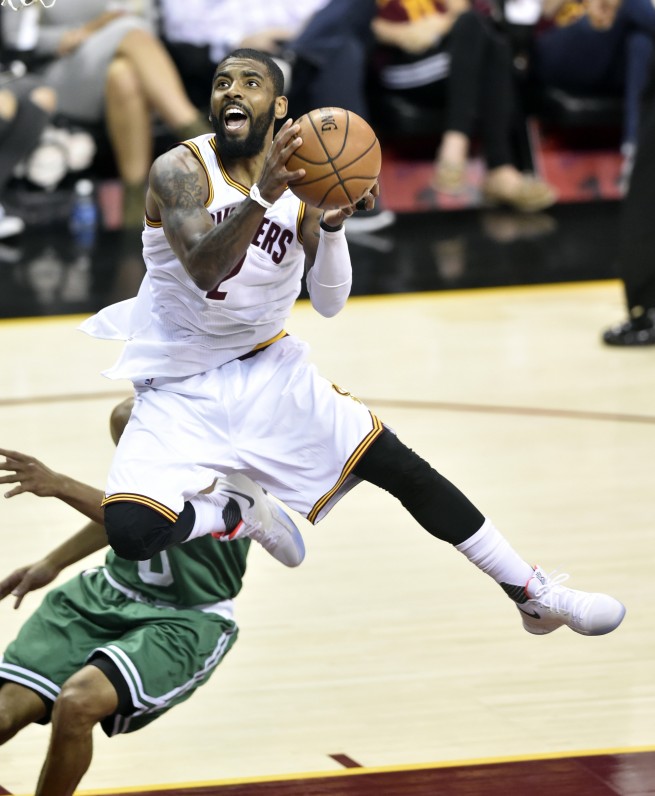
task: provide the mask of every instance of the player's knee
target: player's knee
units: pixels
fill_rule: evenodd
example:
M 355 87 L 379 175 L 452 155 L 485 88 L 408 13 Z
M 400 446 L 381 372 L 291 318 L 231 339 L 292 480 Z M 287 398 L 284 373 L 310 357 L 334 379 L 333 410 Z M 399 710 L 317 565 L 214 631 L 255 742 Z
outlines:
M 141 85 L 137 74 L 129 59 L 124 57 L 116 56 L 110 63 L 107 70 L 106 80 L 107 94 L 109 101 L 114 100 L 123 102 L 128 100 L 135 95 L 141 94 Z
M 434 486 L 442 477 L 432 468 L 430 464 L 399 440 L 394 433 L 386 428 L 366 452 L 355 469 L 355 475 L 388 491 L 403 501 L 410 494 L 420 493 Z
M 39 721 L 45 717 L 47 710 L 45 702 L 31 689 L 13 682 L 9 681 L 0 684 L 0 745 L 4 744 L 25 727 L 34 722 Z
M 64 683 L 59 694 L 54 703 L 52 718 L 54 732 L 74 735 L 85 732 L 95 724 L 111 712 L 98 690 L 95 683 L 97 672 L 83 669 Z
M 0 745 L 2 745 L 8 741 L 21 727 L 17 725 L 16 718 L 12 711 L 0 701 Z
M 130 560 L 145 560 L 150 558 L 166 546 L 165 541 L 170 533 L 171 523 L 155 510 L 141 504 L 126 502 L 115 502 L 105 506 L 104 515 L 105 527 L 109 544 L 120 557 Z

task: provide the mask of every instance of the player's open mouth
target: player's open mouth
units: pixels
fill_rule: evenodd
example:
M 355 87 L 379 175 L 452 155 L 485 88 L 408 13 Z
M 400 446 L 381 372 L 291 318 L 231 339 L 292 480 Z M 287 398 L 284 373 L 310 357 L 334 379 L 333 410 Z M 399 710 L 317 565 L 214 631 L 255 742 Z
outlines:
M 224 125 L 228 131 L 236 131 L 245 127 L 249 120 L 248 115 L 241 109 L 235 106 L 230 106 L 224 111 L 223 118 Z

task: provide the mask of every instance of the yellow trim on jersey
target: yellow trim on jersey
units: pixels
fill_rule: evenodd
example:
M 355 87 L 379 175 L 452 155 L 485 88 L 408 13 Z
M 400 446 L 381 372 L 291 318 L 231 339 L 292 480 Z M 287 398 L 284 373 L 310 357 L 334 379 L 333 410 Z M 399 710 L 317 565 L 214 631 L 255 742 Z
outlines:
M 373 423 L 373 428 L 369 433 L 359 444 L 347 461 L 337 482 L 334 487 L 317 501 L 307 516 L 307 518 L 313 525 L 319 513 L 326 504 L 342 486 L 346 479 L 352 472 L 366 451 L 377 437 L 381 434 L 384 428 L 382 422 L 371 412 L 371 416 Z
M 280 332 L 272 338 L 268 340 L 256 345 L 249 353 L 253 353 L 257 351 L 261 350 L 267 347 L 286 336 L 288 333 L 284 330 Z
M 195 142 L 191 140 L 180 142 L 194 153 L 193 154 L 197 157 L 205 172 L 209 190 L 208 198 L 205 202 L 205 207 L 209 207 L 212 203 L 214 199 L 214 191 L 208 167 L 205 163 L 199 148 Z M 215 139 L 211 139 L 212 143 Z
M 173 523 L 178 519 L 178 514 L 162 504 L 154 500 L 143 495 L 128 493 L 117 493 L 109 496 L 105 496 L 101 504 L 101 508 L 111 503 L 124 502 L 128 502 L 140 504 L 151 508 L 159 513 L 168 520 Z
M 249 188 L 248 188 L 232 179 L 227 172 L 223 164 L 218 152 L 215 138 L 210 139 L 210 144 L 216 156 L 217 164 L 226 183 L 242 193 L 246 196 L 249 196 Z
M 298 242 L 301 246 L 303 243 L 303 237 L 302 233 L 301 226 L 303 222 L 306 210 L 306 206 L 305 202 L 301 201 L 299 207 L 296 225 L 296 233 Z
M 208 198 L 204 204 L 207 209 L 213 201 L 214 195 L 214 191 L 208 168 L 204 161 L 199 148 L 192 140 L 180 142 L 182 146 L 186 146 L 196 157 L 200 163 L 207 177 L 208 189 Z M 161 220 L 157 221 L 150 218 L 146 212 L 145 217 L 146 226 L 153 228 L 161 228 L 163 225 Z

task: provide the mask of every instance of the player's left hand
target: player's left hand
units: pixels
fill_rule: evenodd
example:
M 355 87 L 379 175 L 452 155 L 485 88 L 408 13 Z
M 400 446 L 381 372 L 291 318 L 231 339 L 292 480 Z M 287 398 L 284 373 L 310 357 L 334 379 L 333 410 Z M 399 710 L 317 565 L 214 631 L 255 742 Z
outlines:
M 6 499 L 22 493 L 29 492 L 41 497 L 56 497 L 60 490 L 62 476 L 46 467 L 43 463 L 31 456 L 19 452 L 0 448 L 0 454 L 6 458 L 0 464 L 0 468 L 13 474 L 0 477 L 0 484 L 18 483 L 18 485 L 3 495 Z
M 53 581 L 59 573 L 59 569 L 45 559 L 37 563 L 19 568 L 0 582 L 0 601 L 11 593 L 15 598 L 14 609 L 18 608 L 27 593 L 47 585 Z
M 376 200 L 379 195 L 379 184 L 377 181 L 367 194 L 363 197 L 355 204 L 342 208 L 323 211 L 323 221 L 329 226 L 340 227 L 347 218 L 353 215 L 355 211 L 359 210 L 368 211 L 374 208 Z

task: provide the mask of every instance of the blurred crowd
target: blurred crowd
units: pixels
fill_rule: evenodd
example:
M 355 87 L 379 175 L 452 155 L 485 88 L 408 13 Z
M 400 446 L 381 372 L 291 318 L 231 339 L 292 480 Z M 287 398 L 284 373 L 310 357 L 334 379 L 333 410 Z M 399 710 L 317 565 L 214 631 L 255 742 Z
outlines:
M 533 214 L 557 203 L 557 192 L 523 159 L 516 146 L 517 134 L 540 92 L 550 87 L 582 96 L 614 96 L 622 106 L 620 149 L 623 160 L 623 189 L 627 191 L 638 148 L 642 97 L 650 72 L 655 31 L 655 8 L 651 0 L 322 0 L 120 0 L 56 0 L 48 5 L 4 6 L 0 9 L 0 239 L 20 234 L 25 225 L 19 210 L 8 207 L 7 188 L 18 178 L 46 191 L 94 171 L 100 154 L 111 159 L 122 189 L 122 226 L 140 228 L 148 172 L 160 142 L 181 140 L 212 131 L 207 112 L 214 64 L 236 47 L 250 47 L 271 53 L 283 68 L 293 117 L 319 106 L 343 106 L 375 123 L 375 98 L 398 98 L 420 112 L 439 111 L 440 125 L 436 132 L 432 189 L 449 195 L 463 192 L 472 148 L 478 149 L 486 170 L 481 189 L 484 202 Z M 351 227 L 371 232 L 394 223 L 383 197 L 375 211 L 351 218 Z

